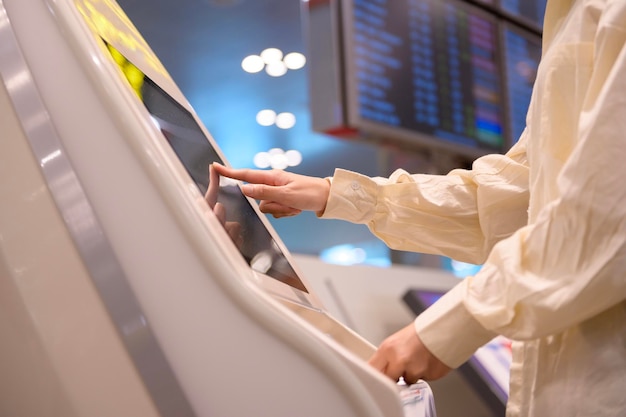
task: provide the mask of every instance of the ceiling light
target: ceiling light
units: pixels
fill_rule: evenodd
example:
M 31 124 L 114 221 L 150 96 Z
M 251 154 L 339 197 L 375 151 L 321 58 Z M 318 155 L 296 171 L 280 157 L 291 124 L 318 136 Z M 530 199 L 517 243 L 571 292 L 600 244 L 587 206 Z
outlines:
M 260 152 L 255 155 L 253 159 L 253 162 L 256 167 L 262 169 L 271 167 L 273 169 L 284 169 L 290 166 L 296 166 L 300 164 L 302 160 L 302 155 L 297 151 L 293 150 L 285 151 L 280 148 L 273 148 L 266 152 Z
M 300 152 L 296 150 L 290 150 L 284 153 L 287 160 L 288 165 L 291 166 L 295 166 L 299 165 L 302 161 L 302 156 Z
M 288 54 L 284 57 L 283 61 L 288 69 L 295 70 L 302 68 L 306 64 L 306 59 L 304 55 L 297 52 L 293 52 Z
M 295 115 L 291 113 L 287 112 L 284 112 L 277 115 L 275 120 L 276 126 L 282 129 L 287 129 L 291 128 L 295 125 L 296 121 Z
M 275 123 L 276 119 L 276 114 L 273 110 L 267 109 L 258 112 L 256 117 L 256 121 L 262 126 L 270 126 Z
M 251 73 L 256 73 L 262 71 L 265 65 L 265 63 L 261 57 L 257 55 L 250 55 L 243 59 L 241 65 L 244 71 Z
M 270 156 L 270 164 L 273 169 L 283 169 L 287 168 L 288 164 L 287 159 L 285 155 L 285 151 L 280 148 L 273 148 L 268 151 L 268 153 Z
M 266 64 L 270 65 L 270 64 L 278 62 L 282 62 L 281 61 L 283 57 L 283 53 L 280 49 L 274 48 L 267 48 L 261 52 L 260 56 Z
M 271 157 L 269 153 L 267 152 L 259 152 L 254 156 L 253 161 L 254 165 L 259 168 L 263 169 L 267 168 L 271 166 Z
M 288 167 L 288 162 L 286 157 L 284 153 L 280 154 L 276 154 L 271 156 L 271 167 L 274 169 L 284 169 Z
M 249 73 L 257 73 L 264 69 L 269 76 L 278 77 L 284 75 L 289 69 L 294 70 L 302 68 L 306 63 L 306 57 L 302 54 L 298 52 L 294 52 L 290 53 L 285 56 L 281 50 L 277 48 L 267 48 L 258 55 L 249 55 L 243 59 L 241 65 L 244 70 Z
M 282 61 L 277 61 L 279 62 L 273 62 L 266 65 L 265 70 L 266 71 L 268 75 L 275 77 L 279 77 L 285 74 L 288 70 L 286 66 Z

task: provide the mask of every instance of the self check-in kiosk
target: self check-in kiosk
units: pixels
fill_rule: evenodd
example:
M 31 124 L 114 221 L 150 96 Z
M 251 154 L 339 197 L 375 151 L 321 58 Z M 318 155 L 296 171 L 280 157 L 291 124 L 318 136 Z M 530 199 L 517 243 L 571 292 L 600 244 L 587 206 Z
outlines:
M 210 162 L 228 163 L 173 80 L 114 0 L 0 0 L 0 415 L 177 417 L 208 416 L 293 416 L 390 417 L 434 415 L 429 386 L 422 382 L 409 387 L 394 384 L 366 364 L 375 347 L 333 318 L 322 305 L 256 203 L 242 195 L 238 185 L 209 175 Z

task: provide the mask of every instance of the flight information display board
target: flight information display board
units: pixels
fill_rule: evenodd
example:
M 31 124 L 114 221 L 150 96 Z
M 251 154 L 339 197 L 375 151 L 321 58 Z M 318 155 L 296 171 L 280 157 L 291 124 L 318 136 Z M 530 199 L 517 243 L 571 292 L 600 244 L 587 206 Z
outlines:
M 501 151 L 506 146 L 504 98 L 500 67 L 499 32 L 497 19 L 476 7 L 455 0 L 351 0 L 346 2 L 343 12 L 348 92 L 349 124 L 360 129 L 417 142 L 435 139 L 453 146 L 457 151 L 470 150 L 486 152 Z
M 541 30 L 543 26 L 543 21 L 545 13 L 547 0 L 500 0 L 500 9 L 505 13 L 515 19 L 525 24 L 532 26 L 534 29 Z
M 503 27 L 502 35 L 504 46 L 504 66 L 508 107 L 510 136 L 513 142 L 518 140 L 526 125 L 526 116 L 532 93 L 538 67 L 541 56 L 541 38 L 537 35 L 525 31 L 506 23 Z

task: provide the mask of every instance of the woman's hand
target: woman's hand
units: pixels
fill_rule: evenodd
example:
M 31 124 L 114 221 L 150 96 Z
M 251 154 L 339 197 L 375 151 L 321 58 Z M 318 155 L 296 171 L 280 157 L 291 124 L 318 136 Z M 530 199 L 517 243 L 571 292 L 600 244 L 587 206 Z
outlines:
M 394 381 L 398 381 L 402 376 L 407 384 L 412 384 L 416 382 L 420 379 L 427 380 L 434 380 L 445 376 L 451 369 L 431 353 L 422 342 L 417 333 L 412 322 L 411 324 L 385 339 L 369 361 L 370 365 L 377 369 Z
M 242 188 L 245 195 L 260 201 L 260 208 L 262 212 L 272 215 L 276 218 L 298 215 L 303 211 L 312 211 L 323 214 L 330 190 L 330 182 L 323 178 L 306 176 L 279 170 L 268 171 L 247 169 L 235 169 L 226 167 L 220 164 L 215 163 L 211 165 L 214 172 L 220 175 L 245 182 Z

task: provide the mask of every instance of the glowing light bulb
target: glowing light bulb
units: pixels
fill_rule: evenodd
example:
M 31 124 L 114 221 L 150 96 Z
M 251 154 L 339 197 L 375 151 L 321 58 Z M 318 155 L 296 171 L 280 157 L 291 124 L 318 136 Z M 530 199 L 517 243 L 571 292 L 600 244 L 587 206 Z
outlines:
M 273 110 L 267 109 L 258 112 L 256 117 L 256 121 L 262 126 L 270 126 L 275 123 L 276 119 L 276 114 Z
M 271 166 L 271 155 L 267 152 L 258 152 L 254 157 L 253 162 L 256 167 L 263 169 L 267 168 Z
M 256 73 L 262 71 L 265 65 L 265 63 L 261 57 L 257 55 L 249 55 L 243 59 L 241 65 L 243 70 L 249 73 Z
M 306 59 L 304 55 L 297 52 L 293 52 L 288 54 L 284 57 L 283 61 L 288 69 L 295 70 L 302 68 L 306 63 Z
M 275 169 L 284 169 L 288 167 L 288 164 L 287 159 L 284 153 L 280 154 L 275 154 L 271 156 L 271 167 Z
M 299 151 L 295 150 L 290 150 L 284 153 L 287 160 L 288 165 L 291 166 L 295 166 L 299 165 L 302 161 L 302 155 Z
M 283 57 L 283 53 L 280 49 L 276 48 L 267 48 L 261 52 L 260 56 L 267 65 L 274 63 L 279 62 L 281 61 Z
M 279 77 L 285 74 L 288 70 L 286 66 L 282 61 L 277 61 L 279 62 L 274 62 L 266 64 L 265 70 L 267 74 L 273 77 Z
M 277 115 L 275 120 L 276 126 L 282 129 L 287 129 L 291 128 L 295 125 L 296 121 L 295 115 L 291 113 L 287 112 L 284 112 Z

